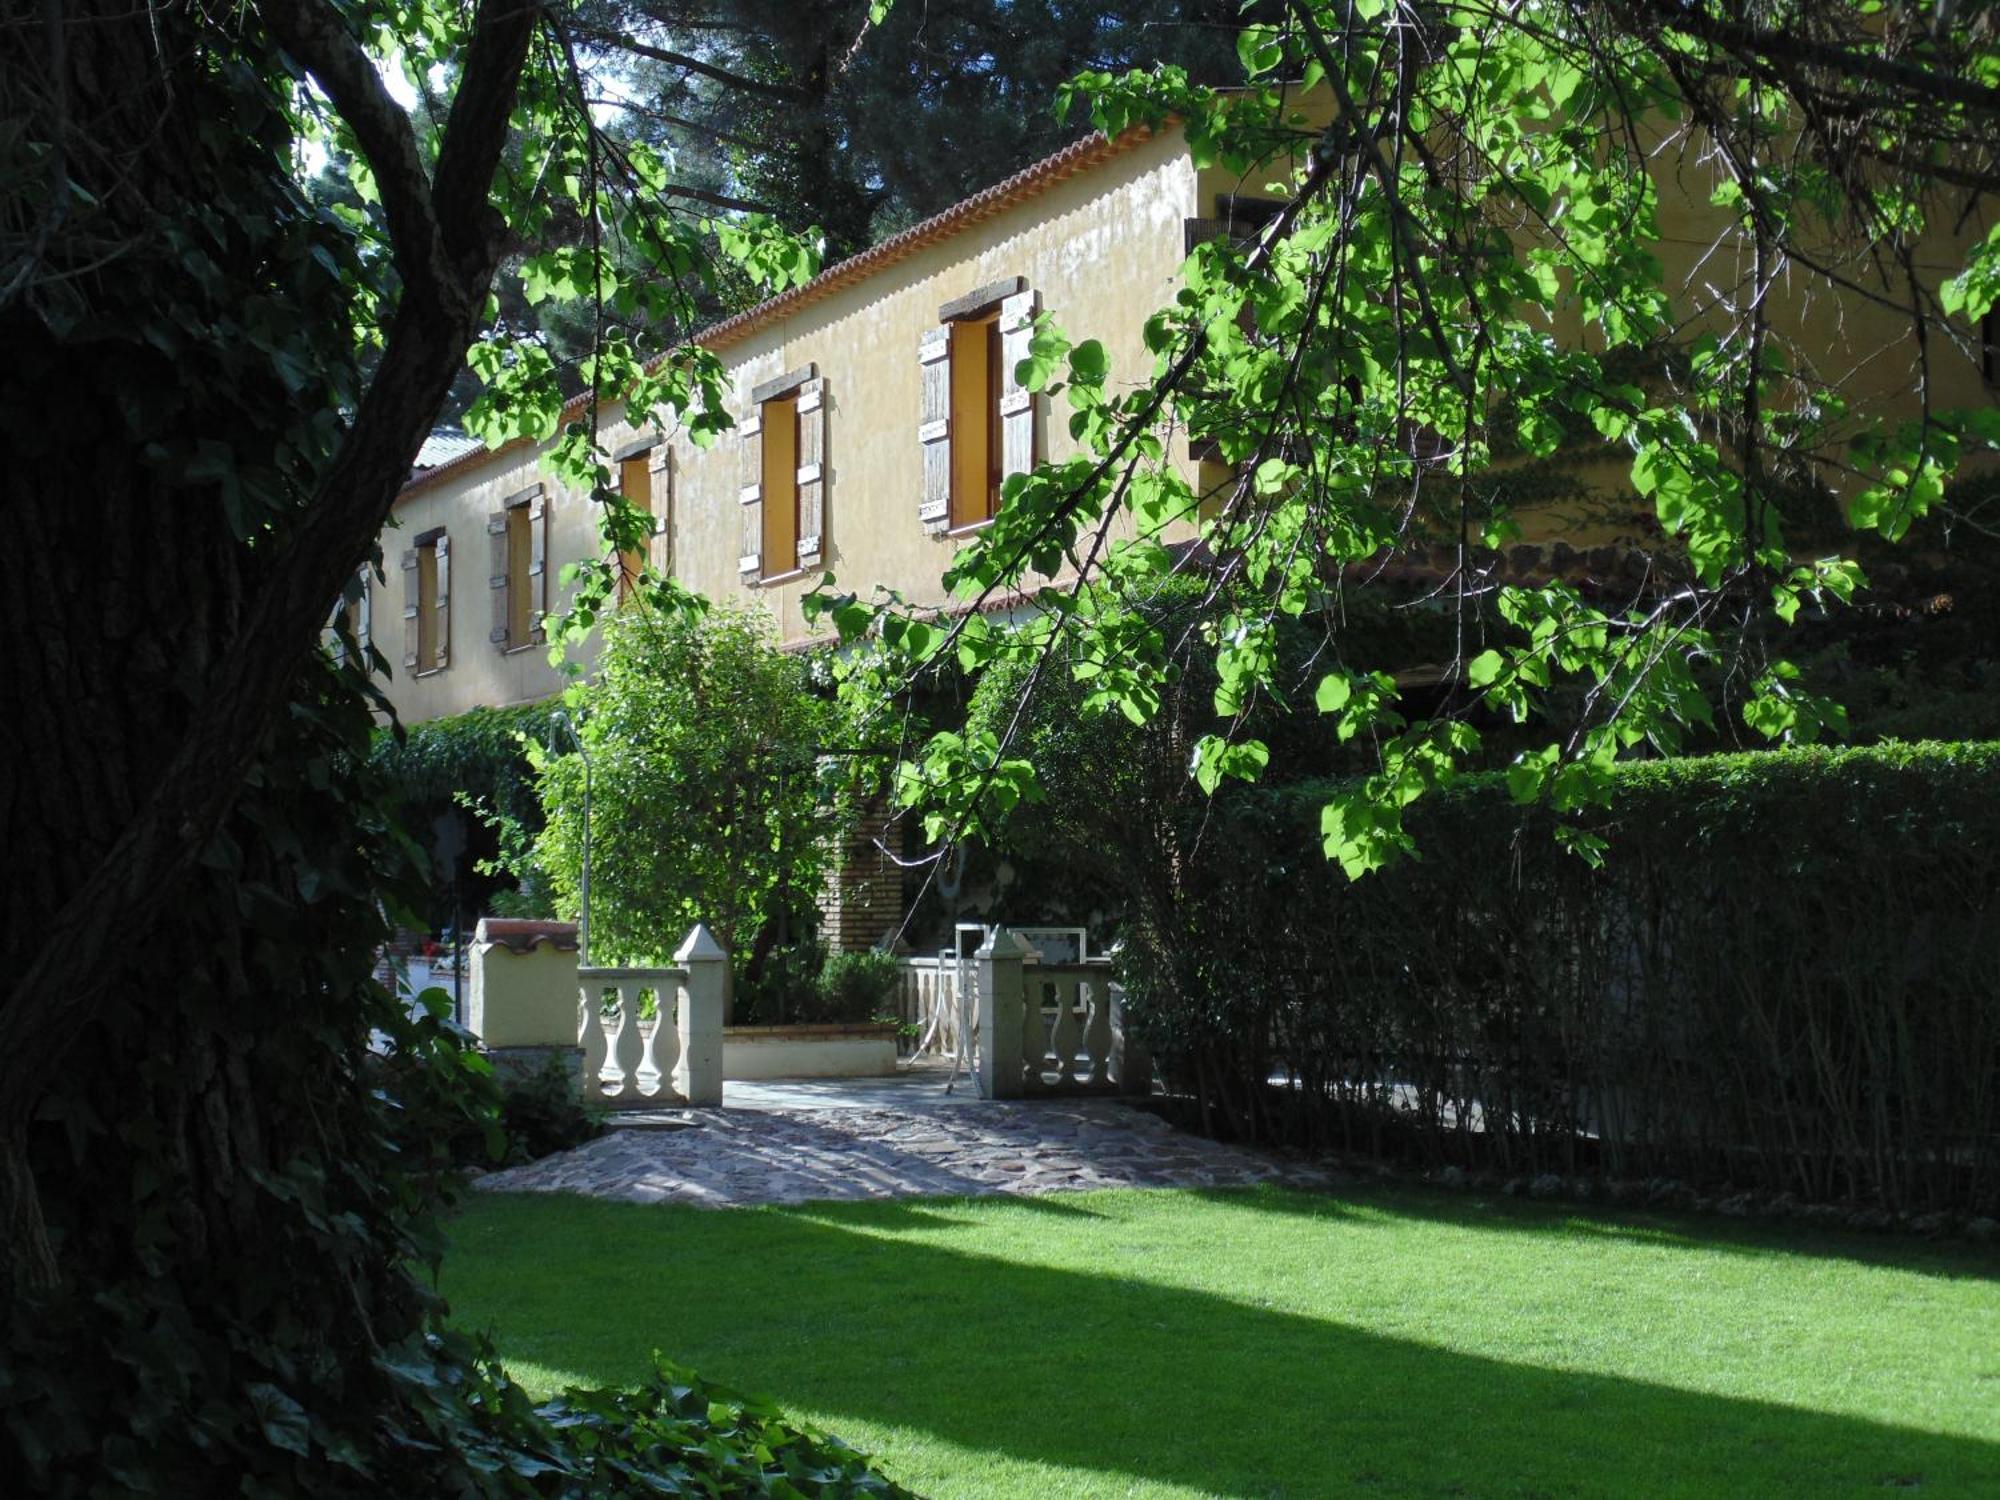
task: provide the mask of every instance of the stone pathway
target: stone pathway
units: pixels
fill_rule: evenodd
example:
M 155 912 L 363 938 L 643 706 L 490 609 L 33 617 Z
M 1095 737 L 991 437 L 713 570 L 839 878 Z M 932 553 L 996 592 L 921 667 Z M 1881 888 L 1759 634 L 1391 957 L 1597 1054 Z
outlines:
M 1327 1186 L 1336 1174 L 1301 1162 L 1234 1147 L 1179 1132 L 1158 1117 L 1112 1100 L 1071 1099 L 1027 1102 L 959 1101 L 943 1109 L 913 1095 L 908 1107 L 844 1103 L 673 1111 L 633 1121 L 580 1148 L 480 1177 L 476 1186 L 491 1191 L 566 1191 L 637 1202 L 675 1202 L 714 1206 L 930 1196 L 1030 1195 L 1113 1187 L 1219 1187 L 1271 1182 L 1297 1186 Z

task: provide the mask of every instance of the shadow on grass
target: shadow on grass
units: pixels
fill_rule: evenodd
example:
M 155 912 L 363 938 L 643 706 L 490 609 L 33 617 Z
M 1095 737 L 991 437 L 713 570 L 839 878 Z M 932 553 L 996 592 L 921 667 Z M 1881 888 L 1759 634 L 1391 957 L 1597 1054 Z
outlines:
M 1400 1337 L 1120 1274 L 1120 1240 L 1159 1231 L 1159 1221 L 1110 1226 L 1102 1269 L 1086 1273 L 975 1253 L 941 1242 L 970 1232 L 959 1204 L 830 1204 L 718 1214 L 567 1199 L 561 1207 L 500 1198 L 469 1216 L 480 1239 L 455 1250 L 447 1290 L 470 1319 L 493 1326 L 502 1355 L 601 1384 L 639 1380 L 655 1348 L 714 1377 L 845 1422 L 920 1432 L 981 1453 L 1103 1476 L 1076 1493 L 1122 1493 L 1131 1481 L 1160 1481 L 1215 1495 L 1826 1496 L 1915 1487 L 1930 1495 L 2000 1495 L 2000 1444 L 1620 1377 L 1555 1370 L 1436 1347 L 1419 1325 Z M 1228 1201 L 1267 1211 L 1286 1198 L 1236 1195 Z

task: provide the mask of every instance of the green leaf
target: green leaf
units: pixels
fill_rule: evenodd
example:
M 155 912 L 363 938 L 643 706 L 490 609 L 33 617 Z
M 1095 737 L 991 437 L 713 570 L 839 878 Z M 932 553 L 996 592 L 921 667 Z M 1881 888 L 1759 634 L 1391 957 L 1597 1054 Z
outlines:
M 266 1440 L 274 1446 L 302 1457 L 310 1457 L 309 1419 L 302 1406 L 275 1386 L 268 1383 L 253 1383 L 244 1388 L 251 1412 Z

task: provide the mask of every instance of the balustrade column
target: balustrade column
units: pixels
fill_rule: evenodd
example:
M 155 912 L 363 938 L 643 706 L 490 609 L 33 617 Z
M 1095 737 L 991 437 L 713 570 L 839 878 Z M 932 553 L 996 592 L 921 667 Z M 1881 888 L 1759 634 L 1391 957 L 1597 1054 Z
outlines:
M 704 924 L 696 924 L 674 956 L 688 974 L 678 1013 L 680 1056 L 676 1079 L 677 1090 L 692 1106 L 718 1106 L 722 1105 L 723 1069 L 722 1033 L 728 984 L 728 956 Z
M 996 927 L 974 956 L 977 992 L 978 1075 L 982 1096 L 995 1099 L 1014 1098 L 1022 1096 L 1021 1008 L 1027 1001 L 1023 979 L 1023 964 L 1029 950 L 1020 938 L 1003 927 Z

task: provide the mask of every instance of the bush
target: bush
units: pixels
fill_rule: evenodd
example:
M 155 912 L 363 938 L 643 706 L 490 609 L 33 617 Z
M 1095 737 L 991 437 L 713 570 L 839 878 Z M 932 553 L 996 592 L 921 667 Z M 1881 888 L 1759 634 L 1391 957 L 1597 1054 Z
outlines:
M 603 1133 L 603 1120 L 583 1103 L 574 1067 L 553 1054 L 534 1072 L 502 1078 L 500 1086 L 500 1123 L 506 1139 L 506 1158 L 509 1162 L 533 1160 L 586 1143 Z
M 1660 1175 L 1904 1209 L 2000 1207 L 2000 1011 L 1990 1000 L 2000 941 L 2000 745 L 1927 745 L 1760 753 L 1620 766 L 1612 807 L 1583 821 L 1611 845 L 1601 871 L 1558 849 L 1547 812 L 1515 807 L 1498 777 L 1469 777 L 1411 818 L 1421 858 L 1350 884 L 1320 850 L 1325 783 L 1226 792 L 1178 868 L 1144 899 L 1127 934 L 1127 1000 L 1165 1069 L 1214 1129 L 1271 1141 L 1385 1151 L 1506 1171 Z M 1288 1071 L 1296 1087 L 1270 1089 L 1272 1070 Z
M 893 954 L 879 950 L 831 955 L 820 974 L 817 989 L 819 1020 L 830 1023 L 865 1022 L 881 1018 L 890 1008 L 889 999 L 899 981 L 900 963 Z
M 826 955 L 815 941 L 771 947 L 753 968 L 737 975 L 734 991 L 734 1025 L 776 1025 L 801 1023 L 818 1009 L 818 980 Z
M 822 1025 L 869 1022 L 890 1011 L 889 999 L 898 981 L 899 963 L 894 955 L 878 951 L 824 955 L 816 945 L 804 944 L 767 953 L 757 978 L 738 981 L 735 999 L 735 1021 L 743 1025 Z
M 603 621 L 603 648 L 593 677 L 564 694 L 589 754 L 530 752 L 544 820 L 528 863 L 545 875 L 563 916 L 579 914 L 588 804 L 591 882 L 590 949 L 596 961 L 640 964 L 666 962 L 696 921 L 705 923 L 744 973 L 771 929 L 810 912 L 851 814 L 848 777 L 840 757 L 822 753 L 843 734 L 833 705 L 816 692 L 805 661 L 776 647 L 766 615 L 687 600 L 681 608 L 628 607 Z
M 441 1170 L 468 1167 L 487 1169 L 529 1161 L 588 1142 L 602 1132 L 601 1119 L 583 1104 L 574 1071 L 554 1055 L 533 1072 L 505 1073 L 484 1080 L 480 1097 L 470 1109 L 457 1099 L 438 1097 L 428 1065 L 422 1057 L 395 1052 L 377 1061 L 381 1094 L 400 1110 L 408 1137 L 424 1140 Z M 471 1039 L 441 1014 L 434 1023 L 468 1044 Z

